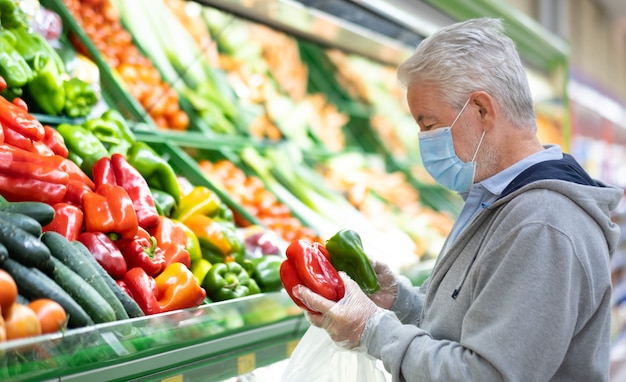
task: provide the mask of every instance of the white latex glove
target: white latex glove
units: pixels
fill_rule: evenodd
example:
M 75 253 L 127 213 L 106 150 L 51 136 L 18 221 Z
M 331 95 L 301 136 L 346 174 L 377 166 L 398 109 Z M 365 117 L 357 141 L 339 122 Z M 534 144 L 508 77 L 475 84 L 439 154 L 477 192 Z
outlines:
M 385 263 L 370 258 L 370 262 L 374 269 L 381 289 L 369 297 L 378 306 L 389 311 L 395 301 L 397 296 L 398 284 L 396 276 Z
M 325 329 L 333 340 L 340 346 L 347 349 L 351 349 L 359 347 L 361 340 L 361 335 L 369 317 L 375 313 L 378 309 L 374 302 L 364 294 L 358 285 L 345 272 L 339 272 L 345 284 L 345 296 L 337 302 L 322 297 L 303 285 L 298 285 L 293 288 L 293 294 L 312 310 L 321 313 L 306 313 L 312 325 Z

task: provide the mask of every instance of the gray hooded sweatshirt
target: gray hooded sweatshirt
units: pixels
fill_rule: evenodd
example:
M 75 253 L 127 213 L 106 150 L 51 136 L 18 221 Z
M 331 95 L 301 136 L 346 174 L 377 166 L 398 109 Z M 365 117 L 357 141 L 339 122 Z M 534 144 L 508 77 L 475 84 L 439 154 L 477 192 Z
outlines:
M 465 229 L 445 254 L 439 257 L 429 278 L 418 289 L 400 281 L 397 298 L 391 311 L 380 311 L 369 319 L 361 339 L 361 349 L 381 360 L 395 381 L 607 381 L 609 373 L 610 300 L 611 288 L 609 258 L 618 243 L 619 227 L 611 221 L 609 211 L 615 208 L 623 195 L 623 190 L 592 180 L 570 155 L 564 155 L 564 159 L 538 163 L 521 173 L 504 191 L 498 200 L 479 214 Z

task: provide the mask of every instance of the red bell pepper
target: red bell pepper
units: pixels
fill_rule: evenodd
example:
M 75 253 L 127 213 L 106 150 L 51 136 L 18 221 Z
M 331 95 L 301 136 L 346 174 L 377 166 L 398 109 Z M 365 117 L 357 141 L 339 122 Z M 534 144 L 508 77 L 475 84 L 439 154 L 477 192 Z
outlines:
M 74 180 L 79 181 L 85 184 L 89 189 L 94 190 L 95 188 L 94 182 L 89 177 L 76 163 L 68 159 L 59 156 L 55 156 L 56 158 L 60 158 L 58 167 L 62 170 L 68 174 L 70 180 Z
M 46 157 L 50 157 L 56 155 L 43 141 L 33 141 L 32 144 L 32 150 L 33 152 Z
M 317 242 L 310 242 L 303 240 L 297 240 L 290 243 L 286 250 L 287 259 L 281 264 L 280 273 L 285 289 L 296 304 L 302 306 L 301 301 L 293 296 L 292 290 L 295 285 L 301 284 L 306 286 L 316 293 L 330 300 L 337 301 L 343 297 L 345 293 L 345 287 L 343 281 L 335 269 L 330 262 L 328 253 L 322 244 Z
M 122 187 L 108 184 L 103 184 L 96 188 L 96 193 L 84 193 L 82 200 L 85 219 L 85 230 L 91 232 L 113 233 L 125 239 L 132 239 L 137 233 L 138 228 L 137 217 L 130 198 L 128 194 Z
M 62 136 L 57 130 L 53 128 L 48 125 L 44 125 L 44 131 L 45 133 L 42 142 L 49 148 L 57 155 L 67 158 L 69 153 Z
M 0 173 L 0 194 L 10 202 L 27 201 L 34 201 L 43 202 L 50 205 L 64 201 L 67 190 L 67 186 L 63 184 L 53 183 L 36 179 L 26 176 L 17 176 L 7 175 Z
M 52 206 L 55 212 L 52 222 L 42 227 L 42 231 L 53 231 L 62 235 L 70 241 L 78 240 L 83 228 L 83 217 L 84 217 L 82 209 L 78 206 L 66 203 L 57 203 Z
M 110 158 L 105 156 L 99 159 L 93 164 L 92 169 L 92 174 L 94 182 L 96 188 L 103 184 L 117 185 L 112 167 Z
M 122 279 L 124 287 L 146 315 L 149 315 L 161 313 L 161 308 L 157 298 L 158 294 L 157 285 L 155 279 L 147 274 L 141 267 L 136 267 L 128 270 Z
M 159 215 L 155 205 L 152 193 L 146 180 L 126 159 L 121 153 L 115 153 L 108 157 L 104 157 L 100 159 L 95 163 L 92 171 L 96 187 L 100 184 L 114 184 L 123 187 L 129 195 L 133 203 L 137 217 L 139 226 L 144 228 L 149 229 L 158 224 Z
M 36 152 L 33 144 L 33 140 L 24 136 L 16 131 L 6 127 L 3 127 L 4 143 L 8 144 L 14 147 L 31 152 Z
M 206 296 L 206 291 L 200 286 L 190 270 L 184 265 L 178 262 L 174 262 L 166 267 L 164 271 L 155 278 L 158 296 L 157 294 L 158 303 L 162 312 L 194 307 L 200 305 L 204 300 Z
M 118 153 L 111 154 L 111 162 L 117 184 L 125 189 L 128 193 L 133 201 L 133 205 L 137 214 L 139 226 L 148 229 L 158 224 L 159 215 L 155 205 L 153 197 L 148 184 L 146 180 L 137 169 L 130 164 L 122 154 Z
M 56 184 L 67 185 L 70 176 L 53 164 L 49 164 L 38 162 L 26 162 L 4 161 L 0 161 L 0 174 L 8 176 L 28 178 Z
M 129 268 L 140 267 L 150 276 L 155 276 L 162 272 L 166 265 L 163 250 L 157 244 L 156 239 L 152 236 L 144 229 L 139 227 L 135 236 L 130 239 L 120 239 L 115 242 L 123 255 Z
M 10 201 L 39 201 L 51 204 L 62 202 L 66 194 L 69 175 L 60 169 L 58 165 L 63 158 L 59 156 L 44 156 L 2 143 L 0 147 L 0 194 Z
M 82 208 L 82 201 L 85 194 L 90 193 L 95 193 L 85 183 L 76 180 L 70 179 L 67 186 L 67 191 L 65 195 L 64 202 L 70 204 L 75 205 Z
M 293 288 L 298 285 L 304 285 L 304 283 L 300 277 L 292 261 L 284 260 L 281 264 L 279 271 L 280 278 L 284 288 L 295 304 L 307 311 L 311 313 L 319 313 L 308 308 L 300 299 L 293 295 Z
M 20 107 L 8 101 L 4 97 L 0 96 L 0 124 L 4 127 L 15 131 L 25 137 L 34 141 L 38 141 L 42 140 L 45 134 L 44 127 L 36 118 Z
M 160 216 L 158 223 L 151 234 L 156 238 L 157 244 L 163 251 L 165 259 L 166 266 L 174 262 L 180 262 L 189 268 L 191 261 L 190 254 L 187 248 L 188 240 L 188 235 L 181 223 L 164 216 Z
M 104 268 L 111 277 L 117 280 L 123 278 L 126 273 L 128 268 L 124 257 L 119 249 L 115 244 L 105 233 L 99 232 L 82 232 L 78 238 L 78 240 L 86 246 L 99 264 Z

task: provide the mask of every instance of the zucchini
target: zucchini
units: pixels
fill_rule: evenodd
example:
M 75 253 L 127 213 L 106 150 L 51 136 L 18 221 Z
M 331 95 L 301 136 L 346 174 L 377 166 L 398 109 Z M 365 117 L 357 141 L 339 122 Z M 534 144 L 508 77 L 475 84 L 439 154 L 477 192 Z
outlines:
M 109 304 L 114 311 L 117 320 L 121 320 L 128 319 L 129 317 L 124 307 L 107 284 L 106 284 L 101 275 L 92 264 L 79 251 L 65 236 L 53 231 L 42 233 L 41 239 L 45 245 L 49 248 L 51 255 L 59 260 L 65 265 L 79 275 L 99 293 Z
M 34 236 L 10 222 L 0 218 L 0 241 L 7 249 L 10 257 L 26 266 L 38 268 L 42 268 L 47 265 L 51 255 L 49 250 L 38 237 Z
M 34 236 L 38 238 L 42 235 L 42 225 L 35 219 L 27 215 L 21 213 L 11 212 L 4 211 L 0 210 L 0 219 L 8 222 L 13 224 L 17 227 L 20 228 Z
M 52 206 L 43 202 L 29 201 L 24 201 L 20 202 L 10 202 L 4 205 L 0 205 L 0 210 L 8 212 L 19 213 L 26 215 L 38 221 L 43 226 L 51 223 L 55 215 L 55 211 Z
M 115 321 L 115 312 L 108 302 L 85 280 L 55 257 L 51 256 L 49 260 L 53 266 L 50 277 L 75 300 L 87 313 L 95 323 L 102 323 Z
M 125 292 L 108 273 L 97 261 L 86 246 L 81 241 L 73 241 L 72 243 L 87 260 L 88 262 L 92 264 L 97 271 L 101 274 L 103 281 L 107 284 L 114 294 L 122 304 L 128 315 L 131 318 L 141 317 L 145 315 L 139 306 L 132 297 Z
M 19 293 L 29 300 L 33 300 L 39 298 L 49 298 L 59 303 L 65 310 L 68 316 L 68 327 L 73 328 L 83 327 L 95 324 L 85 311 L 69 294 L 39 269 L 27 267 L 20 263 L 10 258 L 9 258 L 2 264 L 2 268 L 8 272 L 17 284 Z

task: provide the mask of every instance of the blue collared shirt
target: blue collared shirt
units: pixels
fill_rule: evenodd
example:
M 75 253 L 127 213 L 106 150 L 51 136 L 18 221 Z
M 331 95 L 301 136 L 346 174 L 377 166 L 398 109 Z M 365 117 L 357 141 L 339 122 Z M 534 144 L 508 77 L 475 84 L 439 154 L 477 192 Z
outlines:
M 529 156 L 500 172 L 478 183 L 472 185 L 468 193 L 459 194 L 465 201 L 464 205 L 449 235 L 447 242 L 442 254 L 447 252 L 447 248 L 456 240 L 459 235 L 482 209 L 488 207 L 498 199 L 504 189 L 522 172 L 533 165 L 544 161 L 561 159 L 563 155 L 561 148 L 557 145 L 545 145 L 546 149 Z

